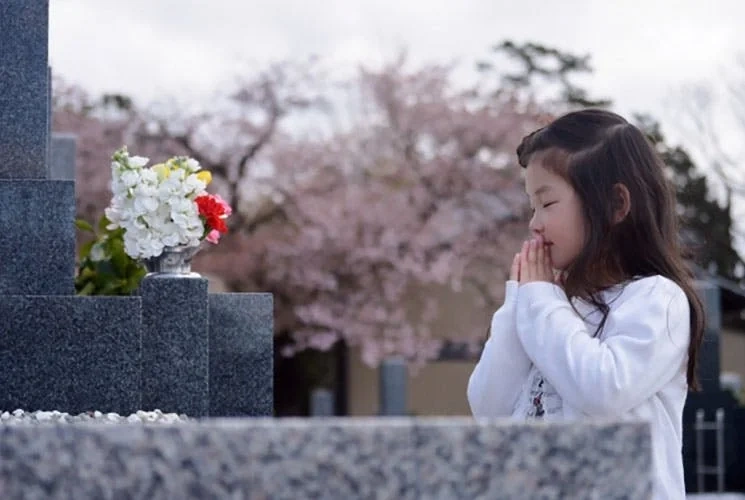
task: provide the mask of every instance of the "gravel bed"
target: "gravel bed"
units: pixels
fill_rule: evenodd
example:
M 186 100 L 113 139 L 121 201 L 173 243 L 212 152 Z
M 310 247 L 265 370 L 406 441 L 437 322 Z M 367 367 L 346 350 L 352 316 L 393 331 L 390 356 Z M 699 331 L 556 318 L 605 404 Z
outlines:
M 27 412 L 20 409 L 12 411 L 0 411 L 0 425 L 29 425 L 52 424 L 96 423 L 107 424 L 120 424 L 124 423 L 135 424 L 147 423 L 166 424 L 174 424 L 191 421 L 185 414 L 165 413 L 158 409 L 151 411 L 139 411 L 131 415 L 125 416 L 114 413 L 103 413 L 99 411 L 91 411 L 74 415 L 58 411 L 41 411 Z

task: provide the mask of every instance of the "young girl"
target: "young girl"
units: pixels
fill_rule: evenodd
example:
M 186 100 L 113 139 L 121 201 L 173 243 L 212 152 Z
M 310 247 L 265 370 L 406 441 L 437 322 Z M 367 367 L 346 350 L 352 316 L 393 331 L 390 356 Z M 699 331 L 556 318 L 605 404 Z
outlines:
M 517 150 L 520 165 L 525 168 L 525 186 L 534 212 L 529 226 L 533 236 L 515 256 L 503 306 L 493 316 L 489 338 L 468 383 L 467 395 L 474 417 L 508 416 L 543 420 L 585 418 L 643 419 L 651 424 L 655 497 L 660 500 L 685 498 L 682 458 L 682 413 L 688 389 L 697 389 L 696 371 L 697 355 L 703 333 L 703 311 L 679 248 L 674 194 L 663 172 L 663 163 L 641 131 L 616 114 L 600 110 L 585 110 L 567 114 L 525 137 Z

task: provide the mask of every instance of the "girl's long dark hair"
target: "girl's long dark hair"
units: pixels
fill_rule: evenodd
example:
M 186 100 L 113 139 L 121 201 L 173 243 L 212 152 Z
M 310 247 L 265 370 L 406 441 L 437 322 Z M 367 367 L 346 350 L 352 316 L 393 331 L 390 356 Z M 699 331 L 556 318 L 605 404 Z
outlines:
M 517 149 L 519 164 L 525 168 L 531 160 L 539 161 L 541 165 L 566 179 L 577 193 L 581 201 L 586 227 L 586 241 L 582 251 L 565 272 L 564 287 L 568 297 L 577 297 L 590 302 L 599 308 L 603 316 L 596 334 L 602 330 L 610 309 L 599 293 L 610 286 L 638 277 L 661 275 L 677 283 L 686 294 L 690 307 L 690 343 L 688 351 L 687 380 L 690 389 L 698 390 L 697 362 L 704 329 L 704 311 L 701 301 L 693 287 L 693 275 L 686 263 L 680 246 L 675 194 L 665 175 L 663 162 L 652 145 L 640 130 L 615 113 L 596 109 L 587 109 L 566 114 L 525 137 Z M 615 186 L 619 184 L 626 186 L 630 195 L 630 212 L 620 223 L 613 223 L 618 206 Z

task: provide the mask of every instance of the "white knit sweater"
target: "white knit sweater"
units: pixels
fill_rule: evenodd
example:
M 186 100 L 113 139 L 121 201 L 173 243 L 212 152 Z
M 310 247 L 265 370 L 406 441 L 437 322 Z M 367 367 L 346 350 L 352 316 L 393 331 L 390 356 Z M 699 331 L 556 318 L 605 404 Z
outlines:
M 573 310 L 562 288 L 547 282 L 534 282 L 521 285 L 514 281 L 507 281 L 505 303 L 493 316 L 490 336 L 468 383 L 467 395 L 474 417 L 499 417 L 557 419 L 570 419 L 598 417 L 649 421 L 651 427 L 655 500 L 685 498 L 682 458 L 682 414 L 687 394 L 686 367 L 690 333 L 688 301 L 682 289 L 672 281 L 658 275 L 636 280 L 603 292 L 603 297 L 611 309 L 601 336 L 593 337 L 601 313 L 585 302 L 575 301 L 579 314 Z

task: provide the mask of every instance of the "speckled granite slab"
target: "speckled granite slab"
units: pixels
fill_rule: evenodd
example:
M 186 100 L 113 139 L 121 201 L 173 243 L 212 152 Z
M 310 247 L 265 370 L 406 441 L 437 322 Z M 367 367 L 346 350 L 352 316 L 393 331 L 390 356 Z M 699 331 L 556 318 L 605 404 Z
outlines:
M 44 179 L 47 175 L 47 159 L 49 116 L 48 23 L 48 0 L 2 0 L 0 4 L 0 179 Z
M 651 498 L 651 440 L 647 424 L 615 423 L 497 424 L 461 419 L 431 419 L 415 423 L 414 430 L 419 475 L 418 490 L 422 499 L 643 499 Z
M 651 493 L 649 429 L 646 425 L 633 423 L 563 424 L 542 425 L 474 422 L 471 418 L 431 419 L 388 418 L 368 419 L 332 418 L 328 419 L 248 419 L 210 420 L 174 425 L 72 425 L 0 426 L 0 492 L 3 498 L 80 498 L 217 499 L 228 498 L 269 499 L 574 499 L 648 499 Z
M 58 409 L 74 414 L 94 410 L 127 414 L 143 408 L 141 398 L 141 301 L 138 297 L 25 296 L 9 296 L 0 294 L 0 411 Z M 0 484 L 0 499 L 7 498 L 3 492 Z M 0 452 L 0 463 L 6 459 Z

